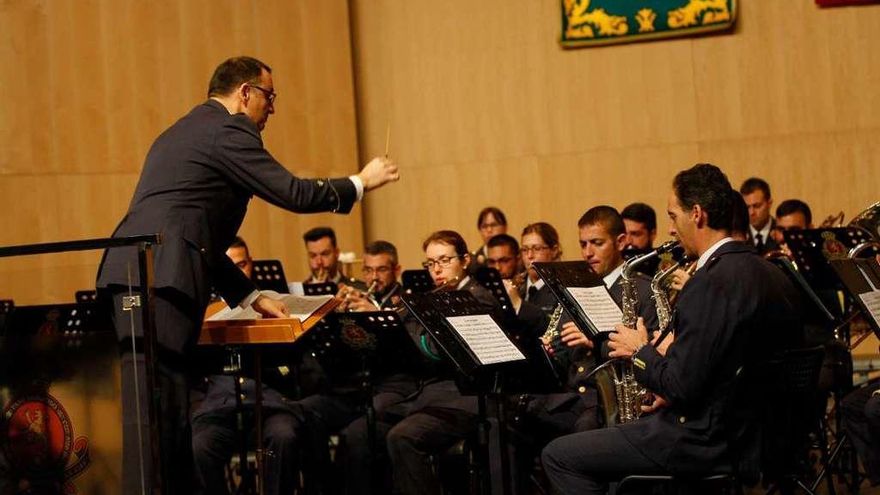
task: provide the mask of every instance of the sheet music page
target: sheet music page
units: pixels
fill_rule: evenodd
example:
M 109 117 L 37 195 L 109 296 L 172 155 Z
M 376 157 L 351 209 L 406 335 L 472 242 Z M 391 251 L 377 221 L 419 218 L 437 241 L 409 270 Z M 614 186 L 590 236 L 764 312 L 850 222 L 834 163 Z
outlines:
M 285 303 L 290 313 L 291 317 L 304 321 L 313 313 L 334 297 L 332 295 L 310 296 L 287 294 L 280 294 L 274 291 L 267 290 L 259 292 L 263 295 L 274 300 L 280 300 Z M 251 307 L 243 308 L 237 306 L 233 308 L 227 307 L 219 311 L 207 319 L 207 321 L 238 320 L 261 319 L 261 315 Z
M 859 294 L 859 296 L 877 325 L 880 326 L 880 290 L 872 290 L 874 291 Z
M 508 362 L 521 360 L 525 360 L 525 356 L 521 352 L 510 340 L 503 331 L 488 314 L 474 315 L 448 317 L 446 318 L 457 333 L 461 336 L 483 365 Z
M 610 332 L 614 330 L 615 325 L 622 323 L 622 311 L 613 300 L 604 285 L 595 287 L 567 287 L 566 289 L 577 302 L 589 319 L 600 332 Z

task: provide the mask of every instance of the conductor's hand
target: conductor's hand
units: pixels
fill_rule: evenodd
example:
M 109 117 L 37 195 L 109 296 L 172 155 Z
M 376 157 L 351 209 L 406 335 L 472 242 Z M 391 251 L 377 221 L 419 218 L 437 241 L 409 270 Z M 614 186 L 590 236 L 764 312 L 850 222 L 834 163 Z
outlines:
M 621 324 L 616 325 L 615 331 L 610 333 L 608 346 L 613 350 L 609 354 L 610 357 L 617 358 L 631 358 L 635 351 L 648 342 L 648 335 L 643 318 L 639 317 L 635 329 L 629 328 Z
M 389 182 L 397 181 L 400 177 L 397 165 L 390 159 L 383 157 L 375 157 L 368 164 L 364 166 L 360 173 L 358 174 L 362 181 L 365 189 L 367 191 L 380 187 Z
M 289 311 L 285 304 L 281 301 L 275 300 L 262 295 L 261 295 L 252 303 L 251 307 L 258 312 L 264 317 L 269 318 L 282 318 L 289 317 Z

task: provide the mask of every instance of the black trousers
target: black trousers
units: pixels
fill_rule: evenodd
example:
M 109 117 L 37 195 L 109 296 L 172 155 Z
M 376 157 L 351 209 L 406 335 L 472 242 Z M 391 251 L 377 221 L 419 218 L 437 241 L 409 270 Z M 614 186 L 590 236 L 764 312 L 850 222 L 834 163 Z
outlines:
M 192 493 L 193 478 L 189 421 L 189 397 L 190 377 L 186 356 L 160 347 L 154 357 L 155 382 L 159 390 L 159 429 L 160 466 L 154 466 L 152 462 L 149 411 L 150 392 L 147 386 L 144 356 L 139 346 L 132 350 L 131 332 L 139 339 L 143 335 L 140 308 L 130 311 L 122 311 L 122 297 L 127 295 L 127 289 L 121 288 L 111 291 L 114 320 L 122 351 L 122 412 L 123 454 L 122 493 L 133 494 L 142 493 L 142 487 L 150 494 L 154 469 L 162 469 L 164 479 L 163 494 Z M 175 290 L 157 290 L 154 299 L 156 328 L 160 327 L 197 336 L 202 322 L 198 307 Z
M 664 470 L 640 451 L 633 447 L 616 426 L 563 436 L 553 441 L 543 450 L 542 459 L 544 469 L 556 493 L 561 494 L 596 495 L 606 494 L 608 488 L 608 483 L 618 481 L 629 474 L 664 474 Z
M 864 466 L 868 479 L 872 485 L 880 485 L 880 396 L 872 396 L 873 392 L 880 389 L 880 382 L 876 382 L 864 387 L 860 388 L 847 395 L 842 401 L 842 413 L 843 425 Z
M 222 495 L 228 493 L 225 472 L 226 466 L 241 442 L 236 427 L 237 418 L 235 409 L 226 408 L 198 415 L 192 422 L 193 453 L 197 475 L 202 491 L 197 493 Z M 265 495 L 285 495 L 293 493 L 298 483 L 297 440 L 307 433 L 303 431 L 305 422 L 300 414 L 293 410 L 263 408 L 263 440 L 262 445 L 266 452 L 264 469 L 265 477 L 262 481 Z M 245 416 L 245 431 L 251 431 L 254 422 L 253 408 L 249 408 Z

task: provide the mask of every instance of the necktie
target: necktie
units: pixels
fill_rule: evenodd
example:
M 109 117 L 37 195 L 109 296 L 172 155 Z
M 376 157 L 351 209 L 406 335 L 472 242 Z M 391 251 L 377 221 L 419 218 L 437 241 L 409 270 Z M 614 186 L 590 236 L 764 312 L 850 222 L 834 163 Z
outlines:
M 762 251 L 764 247 L 764 244 L 762 236 L 759 232 L 755 236 L 755 244 L 756 248 L 758 251 Z
M 526 300 L 528 301 L 533 299 L 535 298 L 538 291 L 537 287 L 533 286 L 532 286 L 528 288 L 528 290 Z

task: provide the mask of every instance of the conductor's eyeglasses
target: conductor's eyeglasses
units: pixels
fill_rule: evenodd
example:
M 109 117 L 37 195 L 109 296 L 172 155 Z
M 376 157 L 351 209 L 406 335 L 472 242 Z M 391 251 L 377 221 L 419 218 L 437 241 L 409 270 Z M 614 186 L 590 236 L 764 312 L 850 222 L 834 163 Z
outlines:
M 277 93 L 273 91 L 263 88 L 257 85 L 249 85 L 249 86 L 262 92 L 270 105 L 274 105 L 275 98 L 277 97 Z

